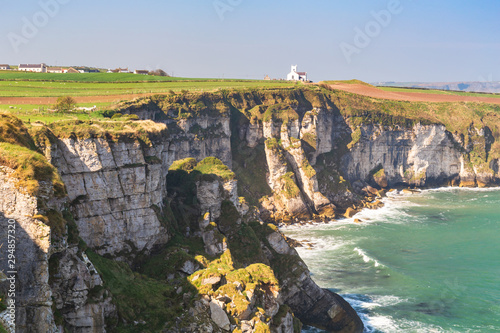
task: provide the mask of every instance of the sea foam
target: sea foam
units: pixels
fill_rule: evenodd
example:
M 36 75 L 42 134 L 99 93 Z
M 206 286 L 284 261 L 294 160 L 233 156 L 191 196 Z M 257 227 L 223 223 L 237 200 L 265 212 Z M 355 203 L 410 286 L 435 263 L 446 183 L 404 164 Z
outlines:
M 357 247 L 353 249 L 356 252 L 362 257 L 364 262 L 366 263 L 373 262 L 375 267 L 378 267 L 383 266 L 377 260 L 370 257 L 361 249 Z

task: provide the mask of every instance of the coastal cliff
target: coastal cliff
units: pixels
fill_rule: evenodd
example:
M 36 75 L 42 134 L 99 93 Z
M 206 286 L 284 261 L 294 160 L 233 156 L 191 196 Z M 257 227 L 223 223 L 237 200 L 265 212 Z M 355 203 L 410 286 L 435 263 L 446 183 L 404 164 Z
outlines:
M 298 254 L 274 225 L 314 219 L 328 221 L 363 207 L 375 207 L 384 190 L 396 187 L 467 186 L 491 186 L 499 183 L 499 130 L 495 107 L 481 104 L 447 104 L 386 102 L 312 86 L 298 89 L 226 91 L 210 93 L 156 96 L 119 104 L 100 121 L 61 121 L 48 125 L 36 123 L 27 128 L 16 118 L 2 115 L 0 138 L 0 185 L 4 194 L 0 200 L 3 228 L 14 220 L 18 228 L 17 325 L 18 332 L 54 332 L 63 328 L 76 332 L 182 332 L 194 332 L 202 328 L 215 332 L 298 332 L 302 323 L 334 332 L 361 332 L 363 325 L 351 306 L 338 295 L 318 287 Z M 462 118 L 449 122 L 444 112 L 447 108 L 459 110 Z M 9 282 L 2 282 L 2 291 L 5 296 Z M 27 153 L 13 156 L 13 150 Z

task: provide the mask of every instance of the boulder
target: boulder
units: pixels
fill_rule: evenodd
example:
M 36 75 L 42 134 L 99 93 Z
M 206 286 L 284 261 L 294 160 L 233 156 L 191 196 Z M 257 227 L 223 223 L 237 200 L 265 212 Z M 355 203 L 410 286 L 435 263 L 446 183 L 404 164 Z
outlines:
M 350 218 L 354 216 L 354 215 L 358 213 L 359 212 L 351 207 L 348 207 L 344 215 L 346 218 Z
M 230 322 L 226 313 L 223 309 L 224 304 L 221 302 L 212 300 L 210 303 L 211 318 L 217 326 L 224 330 L 229 331 L 231 327 Z

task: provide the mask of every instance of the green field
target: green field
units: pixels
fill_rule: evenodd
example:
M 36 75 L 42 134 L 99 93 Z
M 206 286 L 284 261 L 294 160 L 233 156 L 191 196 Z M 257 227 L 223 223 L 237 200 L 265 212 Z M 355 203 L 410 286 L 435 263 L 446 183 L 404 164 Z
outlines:
M 0 71 L 0 81 L 47 81 L 60 82 L 115 83 L 158 82 L 236 82 L 270 82 L 268 81 L 260 80 L 238 79 L 203 78 L 190 78 L 162 76 L 143 75 L 139 75 L 131 73 L 105 73 L 101 72 L 97 73 L 38 73 L 30 72 L 8 71 Z M 281 81 L 274 81 L 275 83 Z
M 182 81 L 220 81 L 219 79 L 195 78 L 167 77 L 144 75 L 139 75 L 131 73 L 62 73 L 39 73 L 12 71 L 0 71 L 0 80 L 37 81 L 63 81 L 67 82 L 71 81 L 76 82 L 149 82 Z M 241 80 L 232 80 L 228 79 L 223 81 L 243 81 Z
M 28 104 L 14 105 L 0 105 L 0 113 L 3 112 L 11 114 L 28 123 L 38 121 L 42 121 L 48 124 L 60 120 L 72 119 L 87 120 L 98 118 L 102 118 L 102 114 L 98 112 L 82 111 L 68 113 L 50 112 L 51 106 L 49 105 Z M 77 107 L 91 107 L 96 106 L 99 111 L 107 108 L 114 103 L 109 103 L 79 103 Z
M 0 97 L 9 98 L 30 98 L 23 105 L 21 100 L 0 102 L 0 110 L 17 116 L 26 122 L 43 121 L 48 123 L 62 119 L 78 119 L 83 120 L 98 117 L 99 113 L 81 111 L 64 114 L 54 113 L 50 110 L 52 106 L 47 104 L 46 100 L 36 98 L 70 96 L 75 97 L 96 96 L 96 102 L 99 96 L 117 96 L 114 102 L 100 102 L 78 103 L 76 107 L 90 107 L 96 105 L 98 110 L 102 110 L 127 97 L 121 95 L 147 94 L 192 91 L 200 92 L 207 91 L 215 91 L 220 89 L 271 88 L 282 88 L 295 87 L 296 83 L 285 81 L 244 80 L 191 79 L 167 77 L 149 76 L 121 73 L 94 73 L 72 74 L 40 73 L 31 73 L 0 71 Z M 138 79 L 145 80 L 140 82 L 131 82 Z
M 40 81 L 0 81 L 0 97 L 37 97 L 82 96 L 98 96 L 153 93 L 164 93 L 172 90 L 176 92 L 183 90 L 206 91 L 211 91 L 219 89 L 244 88 L 256 88 L 293 87 L 295 83 L 284 81 L 260 81 L 254 80 L 240 81 L 222 80 L 220 81 L 177 81 L 155 82 L 138 82 L 134 83 L 118 82 L 101 83 L 89 82 L 62 82 Z
M 500 94 L 484 93 L 475 93 L 455 91 L 437 90 L 428 89 L 408 88 L 386 87 L 376 87 L 379 89 L 386 91 L 394 92 L 415 93 L 428 93 L 432 94 L 453 95 L 465 96 L 478 97 L 491 97 L 500 98 Z

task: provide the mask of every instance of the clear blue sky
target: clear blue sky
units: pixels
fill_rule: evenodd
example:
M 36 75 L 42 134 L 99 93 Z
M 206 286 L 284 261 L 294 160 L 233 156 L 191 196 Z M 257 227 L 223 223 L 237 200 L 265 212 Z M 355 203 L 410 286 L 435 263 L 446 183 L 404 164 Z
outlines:
M 117 0 L 3 0 L 0 15 L 0 63 L 16 64 L 45 62 L 50 65 L 84 65 L 108 68 L 125 67 L 132 69 L 150 69 L 161 68 L 177 76 L 194 77 L 263 78 L 266 74 L 276 78 L 285 77 L 292 64 L 298 64 L 300 71 L 307 71 L 311 80 L 358 78 L 365 81 L 461 81 L 500 80 L 500 0 L 312 0 L 145 0 L 141 1 Z M 381 24 L 377 22 L 371 12 L 387 11 L 392 8 L 390 23 L 385 15 Z M 43 8 L 42 3 L 59 3 L 59 8 L 53 13 Z M 356 28 L 369 33 L 368 39 L 357 36 Z M 38 32 L 25 27 L 32 23 Z

